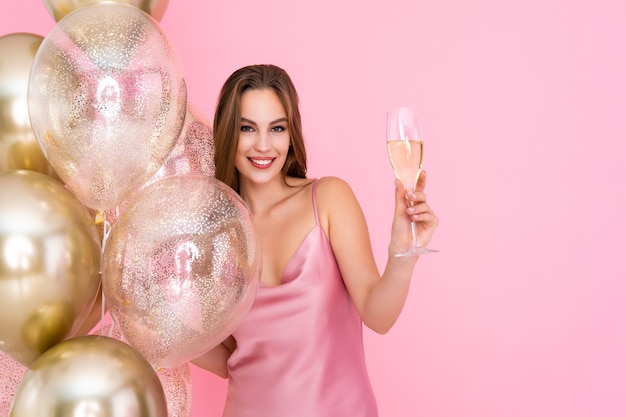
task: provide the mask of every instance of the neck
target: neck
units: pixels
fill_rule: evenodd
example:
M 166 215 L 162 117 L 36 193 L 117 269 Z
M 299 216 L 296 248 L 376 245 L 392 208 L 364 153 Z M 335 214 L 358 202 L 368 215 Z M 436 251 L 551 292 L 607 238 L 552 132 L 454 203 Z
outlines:
M 240 195 L 246 203 L 252 214 L 262 216 L 266 214 L 278 204 L 292 196 L 305 185 L 312 181 L 306 178 L 302 178 L 286 177 L 286 185 L 281 178 L 263 184 L 240 182 Z
M 286 193 L 285 191 L 287 187 L 279 177 L 278 180 L 267 183 L 260 184 L 254 183 L 249 183 L 244 181 L 240 183 L 240 195 L 246 203 L 253 214 L 260 214 L 268 211 L 278 202 L 285 198 Z

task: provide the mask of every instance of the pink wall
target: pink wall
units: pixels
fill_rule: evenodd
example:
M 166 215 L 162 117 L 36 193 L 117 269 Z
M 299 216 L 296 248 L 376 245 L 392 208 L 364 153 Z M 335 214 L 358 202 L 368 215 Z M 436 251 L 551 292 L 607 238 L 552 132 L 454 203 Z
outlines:
M 226 2 L 171 0 L 161 25 L 179 52 L 187 78 L 191 101 L 211 119 L 218 88 L 231 71 L 245 64 L 271 62 L 287 68 L 300 90 L 312 176 L 337 175 L 351 182 L 368 218 L 379 263 L 384 263 L 392 208 L 393 177 L 383 146 L 385 109 L 408 102 L 420 109 L 427 146 L 425 165 L 430 175 L 429 198 L 442 223 L 431 245 L 443 251 L 421 259 L 406 309 L 395 328 L 386 337 L 364 332 L 371 375 L 383 416 L 468 417 L 614 417 L 626 415 L 626 282 L 625 256 L 626 212 L 626 56 L 624 52 L 626 4 L 619 0 L 435 1 L 431 0 L 339 1 L 234 0 Z M 29 32 L 44 35 L 55 25 L 41 0 L 1 1 L 0 33 Z M 224 400 L 225 382 L 194 369 L 194 417 L 218 416 Z

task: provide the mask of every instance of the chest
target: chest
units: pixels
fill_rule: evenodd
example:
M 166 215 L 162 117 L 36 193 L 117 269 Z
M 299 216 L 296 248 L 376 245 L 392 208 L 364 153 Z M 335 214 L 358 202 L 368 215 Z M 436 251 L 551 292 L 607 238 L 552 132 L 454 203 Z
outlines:
M 253 220 L 261 246 L 261 250 L 263 259 L 261 281 L 265 285 L 272 286 L 280 284 L 286 267 L 289 262 L 307 236 L 316 225 L 316 219 L 311 202 L 307 199 L 306 204 L 304 200 L 298 204 L 294 204 L 276 207 L 264 216 L 253 216 Z

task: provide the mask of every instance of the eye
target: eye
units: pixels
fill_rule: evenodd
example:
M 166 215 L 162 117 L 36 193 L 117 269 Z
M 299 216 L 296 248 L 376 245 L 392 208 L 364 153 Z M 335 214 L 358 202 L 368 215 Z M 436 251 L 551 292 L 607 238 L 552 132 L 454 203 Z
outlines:
M 285 126 L 281 125 L 276 125 L 278 126 L 273 126 L 270 130 L 271 133 L 276 133 L 274 134 L 286 132 L 287 128 Z
M 240 131 L 243 132 L 253 132 L 254 130 L 252 126 L 246 125 L 241 125 L 240 127 Z

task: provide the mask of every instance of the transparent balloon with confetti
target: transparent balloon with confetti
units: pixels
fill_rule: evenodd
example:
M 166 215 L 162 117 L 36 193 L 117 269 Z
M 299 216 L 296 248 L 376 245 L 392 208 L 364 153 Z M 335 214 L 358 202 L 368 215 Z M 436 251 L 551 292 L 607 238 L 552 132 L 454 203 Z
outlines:
M 188 104 L 185 121 L 182 131 L 174 147 L 163 164 L 152 177 L 143 184 L 138 191 L 159 180 L 174 175 L 201 174 L 214 177 L 215 173 L 214 156 L 215 152 L 212 128 L 202 113 L 192 105 Z M 107 221 L 113 224 L 128 204 L 128 198 L 115 208 L 104 211 Z
M 180 64 L 173 46 L 156 21 L 140 9 L 127 4 L 100 3 L 78 9 L 61 20 L 42 41 L 34 60 L 28 86 L 28 107 L 32 127 L 38 142 L 58 176 L 85 206 L 99 210 L 111 209 L 130 195 L 154 174 L 167 158 L 181 132 L 187 108 L 187 91 Z
M 145 356 L 153 365 L 165 368 L 175 367 L 199 356 L 222 342 L 239 324 L 252 305 L 259 284 L 261 263 L 259 243 L 252 222 L 250 213 L 243 201 L 232 189 L 220 181 L 204 175 L 174 175 L 155 182 L 136 194 L 112 227 L 103 256 L 103 289 L 111 315 L 119 325 L 128 342 Z

